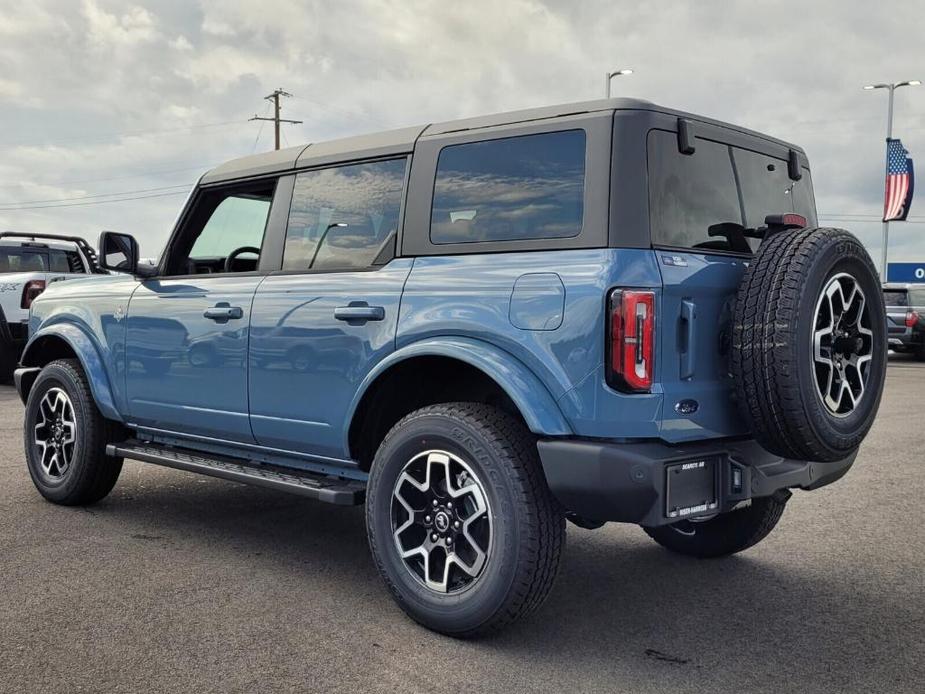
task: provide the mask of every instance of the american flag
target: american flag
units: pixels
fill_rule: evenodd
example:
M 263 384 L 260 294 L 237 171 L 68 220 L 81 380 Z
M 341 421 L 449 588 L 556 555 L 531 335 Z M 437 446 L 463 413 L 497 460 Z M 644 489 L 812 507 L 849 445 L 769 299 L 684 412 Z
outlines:
M 887 139 L 887 165 L 885 191 L 884 216 L 883 221 L 906 220 L 912 201 L 914 180 L 912 159 L 908 157 L 908 152 L 903 146 L 900 139 Z

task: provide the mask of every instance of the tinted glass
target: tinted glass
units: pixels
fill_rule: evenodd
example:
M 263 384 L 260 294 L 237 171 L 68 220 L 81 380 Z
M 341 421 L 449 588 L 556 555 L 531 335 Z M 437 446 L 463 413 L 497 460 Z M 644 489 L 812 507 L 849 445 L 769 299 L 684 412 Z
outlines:
M 778 215 L 794 212 L 805 217 L 810 225 L 815 225 L 815 211 L 812 199 L 811 182 L 806 169 L 800 181 L 792 181 L 789 177 L 787 162 L 767 155 L 733 147 L 732 150 L 745 209 L 745 226 L 754 229 L 764 226 L 767 215 Z
M 662 131 L 651 131 L 648 140 L 648 151 L 650 203 L 650 225 L 653 244 L 670 246 L 722 250 L 735 250 L 728 239 L 721 235 L 710 236 L 710 227 L 724 223 L 743 223 L 743 218 L 729 148 L 725 145 L 701 139 L 696 139 L 696 152 L 692 155 L 683 155 L 678 150 L 676 134 Z
M 921 288 L 909 289 L 909 305 L 916 307 L 925 307 L 925 287 Z
M 67 273 L 82 272 L 82 268 L 76 253 L 60 250 L 51 249 L 49 252 L 49 264 L 51 272 Z
M 48 258 L 46 253 L 42 252 L 35 252 L 23 249 L 15 248 L 6 248 L 0 247 L 0 273 L 23 272 L 37 271 L 38 272 L 47 271 L 48 267 Z
M 430 234 L 431 242 L 438 244 L 564 238 L 577 236 L 582 229 L 586 138 L 584 130 L 571 130 L 448 146 L 440 152 L 435 183 Z
M 805 167 L 800 181 L 790 181 L 786 160 L 699 138 L 693 155 L 683 155 L 678 151 L 676 134 L 653 130 L 648 139 L 648 155 L 650 198 L 650 222 L 653 244 L 677 247 L 744 252 L 754 251 L 760 242 L 728 227 L 722 228 L 715 225 L 731 222 L 752 230 L 764 226 L 766 216 L 795 212 L 805 217 L 809 225 L 817 224 L 810 172 Z
M 908 301 L 907 292 L 904 290 L 884 290 L 883 294 L 885 306 L 896 306 L 903 307 L 908 305 Z
M 261 247 L 272 195 L 243 194 L 225 197 L 218 203 L 195 242 L 190 253 L 191 259 L 218 257 L 226 257 L 234 250 L 244 247 Z
M 283 270 L 334 269 L 368 268 L 392 233 L 397 232 L 406 164 L 404 159 L 329 168 L 299 174 L 296 179 L 288 224 L 283 263 Z

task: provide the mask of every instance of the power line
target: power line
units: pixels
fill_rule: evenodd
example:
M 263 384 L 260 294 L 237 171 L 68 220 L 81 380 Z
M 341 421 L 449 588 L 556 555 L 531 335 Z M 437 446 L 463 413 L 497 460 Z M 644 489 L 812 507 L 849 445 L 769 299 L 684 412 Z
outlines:
M 167 186 L 108 193 L 93 194 L 64 198 L 37 200 L 6 202 L 0 202 L 0 207 L 11 205 L 21 206 L 35 204 L 64 202 L 69 201 L 106 197 L 110 197 L 143 193 L 164 191 L 177 188 L 183 188 L 188 190 L 194 183 L 186 183 Z
M 80 185 L 92 183 L 105 182 L 135 178 L 140 178 L 155 177 L 163 174 L 193 171 L 204 171 L 213 165 L 198 165 L 181 168 L 162 169 L 151 171 L 147 171 L 119 176 L 90 179 L 70 179 L 62 181 L 44 182 L 31 182 L 35 185 L 48 187 L 72 185 Z M 17 187 L 18 188 L 22 186 L 22 182 L 18 182 L 14 184 L 8 183 L 0 184 L 0 189 L 5 188 Z
M 124 202 L 179 195 L 185 195 L 189 193 L 183 189 L 177 191 L 160 193 L 130 197 L 101 200 L 97 200 L 89 202 L 75 202 L 59 204 L 37 205 L 14 207 L 0 207 L 0 212 L 57 208 L 98 205 L 102 204 Z
M 274 115 L 272 118 L 262 117 L 255 115 L 248 120 L 253 121 L 273 121 L 275 132 L 275 151 L 280 149 L 280 123 L 299 124 L 303 122 L 299 120 L 282 119 L 280 116 L 280 96 L 290 97 L 293 95 L 279 88 L 264 98 L 272 102 L 274 109 Z
M 202 129 L 226 127 L 246 124 L 246 120 L 236 120 L 203 124 L 170 129 L 126 131 L 91 137 L 67 138 L 44 143 L 43 144 L 82 143 L 88 143 L 107 141 L 115 138 L 147 136 L 157 136 L 182 132 L 189 132 Z M 1 146 L 29 146 L 37 143 L 22 141 L 0 141 Z

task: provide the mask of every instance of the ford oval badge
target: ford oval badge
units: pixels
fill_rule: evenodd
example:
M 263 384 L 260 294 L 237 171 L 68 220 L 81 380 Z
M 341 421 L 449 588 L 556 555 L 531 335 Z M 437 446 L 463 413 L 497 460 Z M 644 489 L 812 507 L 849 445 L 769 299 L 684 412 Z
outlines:
M 683 416 L 688 416 L 696 413 L 699 408 L 699 403 L 693 399 L 685 399 L 677 402 L 674 408 L 677 413 Z

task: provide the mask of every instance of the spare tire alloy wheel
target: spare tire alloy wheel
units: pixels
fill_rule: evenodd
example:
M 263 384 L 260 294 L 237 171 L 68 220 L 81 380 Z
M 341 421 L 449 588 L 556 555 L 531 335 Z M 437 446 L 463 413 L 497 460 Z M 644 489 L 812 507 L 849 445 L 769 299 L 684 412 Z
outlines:
M 887 346 L 886 316 L 878 273 L 864 246 L 848 231 L 832 228 L 807 228 L 776 232 L 764 240 L 744 273 L 736 299 L 730 364 L 738 401 L 753 436 L 766 450 L 787 459 L 833 463 L 854 454 L 874 423 L 885 383 Z
M 828 410 L 837 417 L 846 417 L 856 410 L 865 394 L 872 357 L 874 336 L 871 327 L 871 319 L 866 297 L 858 282 L 852 275 L 843 272 L 835 275 L 828 280 L 818 300 L 815 311 L 813 346 L 817 392 Z
M 431 450 L 415 455 L 405 466 L 394 485 L 391 504 L 393 536 L 396 547 L 408 571 L 426 587 L 438 593 L 457 593 L 468 589 L 479 578 L 491 553 L 492 523 L 488 498 L 480 481 L 470 466 L 457 456 L 445 451 Z
M 72 402 L 66 392 L 61 388 L 53 387 L 46 392 L 40 403 L 37 421 L 34 427 L 34 443 L 39 449 L 41 470 L 51 481 L 58 481 L 64 478 L 71 466 L 77 441 L 77 425 Z

